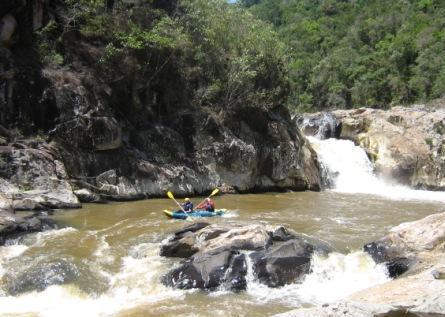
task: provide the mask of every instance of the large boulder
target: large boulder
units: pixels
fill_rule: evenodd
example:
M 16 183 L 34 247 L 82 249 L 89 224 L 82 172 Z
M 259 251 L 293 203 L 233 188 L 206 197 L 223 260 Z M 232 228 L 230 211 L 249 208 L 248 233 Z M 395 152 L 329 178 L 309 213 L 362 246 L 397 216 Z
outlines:
M 244 290 L 247 286 L 246 277 L 248 270 L 247 263 L 251 263 L 255 278 L 260 282 L 272 287 L 277 287 L 292 283 L 297 282 L 309 271 L 311 257 L 315 247 L 304 239 L 290 232 L 285 227 L 271 227 L 260 225 L 240 225 L 234 224 L 216 225 L 209 225 L 205 223 L 197 223 L 176 232 L 170 240 L 161 247 L 161 255 L 188 258 L 174 269 L 166 274 L 164 278 L 164 283 L 170 286 L 187 289 L 192 288 L 212 289 L 223 285 L 226 289 L 237 290 Z
M 377 171 L 381 176 L 396 180 L 401 183 L 413 187 L 440 190 L 445 190 L 445 145 L 444 141 L 445 125 L 445 109 L 441 108 L 436 109 L 395 107 L 387 111 L 374 109 L 338 110 L 333 112 L 342 125 L 340 138 L 350 139 L 365 149 L 374 163 Z
M 263 249 L 271 245 L 272 241 L 271 236 L 264 226 L 256 225 L 245 226 L 227 225 L 218 225 L 220 224 L 209 225 L 205 223 L 198 223 L 194 225 L 183 229 L 176 233 L 172 239 L 161 247 L 161 255 L 175 257 L 187 257 L 198 252 L 201 254 L 217 254 L 224 251 L 237 250 L 252 250 Z
M 364 250 L 370 254 L 377 263 L 386 263 L 391 276 L 395 277 L 404 273 L 410 269 L 414 270 L 422 266 L 425 261 L 424 257 L 430 258 L 432 252 L 445 246 L 445 213 L 440 213 L 431 215 L 421 220 L 405 223 L 391 229 L 388 235 L 380 239 L 365 245 Z
M 16 271 L 12 270 L 7 272 L 3 277 L 4 287 L 8 294 L 15 296 L 19 294 L 34 291 L 41 291 L 52 285 L 59 285 L 76 281 L 79 277 L 80 273 L 76 265 L 63 259 L 54 260 L 44 259 L 46 260 L 41 260 L 36 263 L 32 263 L 29 267 L 24 265 Z
M 301 240 L 290 240 L 274 247 L 266 251 L 255 252 L 250 255 L 253 262 L 254 273 L 259 281 L 271 287 L 277 287 L 297 282 L 306 274 L 310 272 L 310 263 L 314 248 L 313 246 L 306 242 Z
M 202 289 L 212 289 L 221 285 L 225 280 L 226 271 L 230 267 L 236 253 L 229 251 L 224 251 L 217 254 L 201 254 L 193 256 L 192 258 L 167 274 L 164 279 L 164 283 L 171 286 L 183 289 L 199 288 Z M 239 270 L 239 266 L 245 265 L 237 260 L 235 270 Z
M 0 187 L 6 190 L 4 195 L 10 203 L 11 208 L 15 210 L 40 210 L 50 208 L 76 208 L 80 207 L 80 203 L 74 194 L 64 165 L 61 161 L 57 159 L 57 155 L 51 147 L 39 142 L 31 142 L 27 143 L 19 143 L 6 147 L 0 148 Z

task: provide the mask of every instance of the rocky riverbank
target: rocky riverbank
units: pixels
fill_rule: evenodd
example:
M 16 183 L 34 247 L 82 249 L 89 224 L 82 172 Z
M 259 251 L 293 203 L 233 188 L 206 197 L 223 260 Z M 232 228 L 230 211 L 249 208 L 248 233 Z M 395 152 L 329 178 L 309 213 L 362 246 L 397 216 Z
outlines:
M 432 190 L 445 190 L 445 145 L 444 141 L 445 125 L 445 108 L 428 108 L 419 106 L 417 107 L 395 107 L 389 110 L 380 110 L 364 108 L 352 110 L 340 110 L 334 111 L 330 114 L 320 113 L 305 115 L 297 122 L 306 135 L 317 135 L 321 137 L 333 137 L 351 140 L 366 150 L 375 167 L 377 173 L 382 177 L 391 181 L 395 180 L 400 183 L 411 187 Z
M 150 53 L 163 67 L 152 70 L 138 51 L 128 54 L 122 63 L 114 64 L 104 73 L 98 62 L 106 57 L 107 31 L 100 36 L 88 37 L 78 27 L 72 28 L 69 24 L 76 11 L 68 5 L 53 1 L 28 0 L 24 1 L 5 0 L 0 5 L 0 189 L 10 203 L 7 208 L 11 210 L 80 207 L 80 201 L 127 200 L 164 196 L 168 189 L 179 195 L 194 195 L 206 193 L 218 186 L 228 192 L 248 192 L 274 190 L 319 190 L 320 182 L 316 156 L 302 135 L 293 125 L 280 96 L 275 100 L 268 100 L 268 106 L 247 102 L 233 106 L 208 104 L 194 96 L 204 89 L 208 79 L 185 76 L 200 67 L 180 59 L 180 53 L 153 49 Z M 124 15 L 129 12 L 165 10 L 165 16 L 169 12 L 161 0 L 151 5 L 127 4 L 130 8 L 103 12 L 107 19 L 128 20 Z M 38 46 L 50 43 L 55 35 L 58 49 L 65 56 L 57 55 L 53 48 Z M 267 90 L 272 88 L 274 83 L 267 81 L 267 87 L 254 88 L 270 98 Z M 139 73 L 142 64 L 151 69 Z M 56 63 L 61 57 L 66 63 Z M 76 197 L 74 189 L 81 190 Z
M 396 267 L 403 268 L 397 273 L 402 275 L 386 283 L 360 291 L 339 302 L 308 309 L 301 309 L 279 315 L 280 317 L 327 316 L 351 316 L 358 317 L 397 316 L 402 315 L 430 317 L 445 315 L 445 261 L 445 212 L 429 216 L 421 220 L 402 224 L 390 230 L 387 236 L 364 246 L 365 251 L 369 252 L 377 262 L 387 262 L 389 271 Z
M 0 211 L 0 245 L 4 244 L 6 239 L 11 238 L 15 238 L 26 233 L 42 231 L 51 228 L 55 227 L 54 222 L 49 219 L 44 215 L 35 215 L 31 214 L 27 215 L 18 215 L 3 211 Z

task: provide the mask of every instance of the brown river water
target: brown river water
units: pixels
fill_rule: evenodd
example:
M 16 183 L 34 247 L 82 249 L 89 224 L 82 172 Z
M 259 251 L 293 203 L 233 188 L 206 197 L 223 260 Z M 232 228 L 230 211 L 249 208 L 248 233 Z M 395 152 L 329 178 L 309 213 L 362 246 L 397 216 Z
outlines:
M 1 277 L 0 316 L 268 316 L 295 308 L 332 301 L 359 289 L 386 281 L 383 268 L 375 265 L 369 257 L 359 251 L 364 244 L 384 235 L 388 229 L 404 221 L 416 220 L 432 213 L 445 211 L 443 203 L 438 202 L 391 200 L 370 195 L 341 193 L 330 191 L 318 192 L 276 193 L 220 196 L 215 199 L 217 207 L 230 209 L 226 217 L 206 219 L 213 223 L 223 222 L 262 223 L 281 225 L 327 242 L 339 252 L 328 258 L 317 258 L 313 260 L 314 271 L 302 285 L 292 285 L 277 289 L 271 289 L 251 280 L 247 292 L 233 293 L 223 290 L 214 292 L 173 290 L 162 285 L 159 278 L 179 261 L 159 256 L 159 244 L 173 231 L 193 221 L 169 220 L 162 213 L 162 209 L 175 209 L 174 203 L 167 199 L 160 199 L 121 203 L 97 204 L 86 204 L 83 209 L 57 212 L 54 217 L 61 229 L 29 235 L 17 240 L 9 241 L 9 245 L 0 248 L 0 271 Z

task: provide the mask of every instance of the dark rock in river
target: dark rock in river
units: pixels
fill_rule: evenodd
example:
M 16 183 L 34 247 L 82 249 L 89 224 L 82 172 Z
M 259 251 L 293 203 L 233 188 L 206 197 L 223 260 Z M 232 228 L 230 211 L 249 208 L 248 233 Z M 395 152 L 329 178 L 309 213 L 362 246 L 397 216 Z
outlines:
M 164 276 L 164 284 L 180 288 L 196 288 L 211 289 L 220 286 L 233 290 L 242 290 L 246 288 L 247 262 L 252 263 L 254 275 L 260 282 L 272 287 L 277 287 L 297 282 L 310 270 L 310 263 L 311 257 L 316 247 L 302 238 L 290 232 L 284 227 L 270 227 L 259 225 L 242 226 L 238 225 L 217 225 L 197 224 L 185 228 L 175 235 L 171 240 L 161 247 L 161 255 L 189 258 Z M 248 251 L 254 251 L 248 256 Z M 249 256 L 250 260 L 245 259 Z
M 22 234 L 32 232 L 42 231 L 50 228 L 55 226 L 53 222 L 44 216 L 24 216 L 3 211 L 0 211 L 0 246 L 4 243 L 5 239 L 9 237 L 15 237 Z
M 42 261 L 22 271 L 15 273 L 14 271 L 6 273 L 3 277 L 5 288 L 9 294 L 15 296 L 22 293 L 36 290 L 41 291 L 52 285 L 58 285 L 76 281 L 79 276 L 79 272 L 76 266 L 73 264 L 61 259 L 54 262 L 48 262 Z
M 266 251 L 255 252 L 250 255 L 253 262 L 254 273 L 259 281 L 271 287 L 278 287 L 297 282 L 302 277 L 310 271 L 310 263 L 314 248 L 312 245 L 300 240 L 290 240 L 274 247 Z
M 189 257 L 199 251 L 199 249 L 196 245 L 195 247 L 196 237 L 193 233 L 202 229 L 210 225 L 209 223 L 202 222 L 198 222 L 184 228 L 175 232 L 172 240 L 167 244 L 162 245 L 160 252 L 161 256 L 174 257 L 180 257 L 185 258 Z
M 201 254 L 192 258 L 184 263 L 179 267 L 171 271 L 165 278 L 165 282 L 167 285 L 184 289 L 196 288 L 207 289 L 215 288 L 221 284 L 222 284 L 225 273 L 229 267 L 230 261 L 233 257 L 233 253 L 229 251 L 224 251 L 217 254 Z

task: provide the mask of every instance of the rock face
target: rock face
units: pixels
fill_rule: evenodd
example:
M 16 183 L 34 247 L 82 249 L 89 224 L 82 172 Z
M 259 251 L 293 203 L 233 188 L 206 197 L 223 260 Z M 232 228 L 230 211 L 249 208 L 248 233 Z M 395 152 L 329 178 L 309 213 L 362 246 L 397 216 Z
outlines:
M 412 187 L 439 190 L 445 190 L 445 145 L 444 141 L 445 125 L 445 109 L 439 109 L 411 108 L 395 107 L 388 111 L 368 109 L 362 109 L 347 111 L 335 111 L 334 115 L 341 121 L 342 126 L 340 138 L 350 139 L 365 149 L 374 163 L 378 173 Z
M 293 119 L 297 127 L 302 131 L 304 135 L 310 136 L 314 136 L 320 139 L 335 138 L 340 137 L 341 129 L 341 122 L 330 112 L 318 112 L 320 113 L 309 114 L 305 114 L 301 116 L 297 116 Z
M 22 216 L 3 211 L 0 211 L 0 245 L 4 245 L 3 244 L 6 238 L 13 236 L 19 235 L 24 233 L 31 232 L 41 231 L 48 228 L 52 227 L 54 224 L 43 216 L 38 217 L 32 216 Z
M 139 63 L 136 56 L 129 56 L 112 70 L 116 80 L 108 81 L 96 66 L 104 55 L 105 47 L 96 40 L 90 40 L 75 32 L 60 38 L 64 53 L 63 57 L 46 52 L 46 57 L 55 59 L 41 65 L 41 56 L 29 48 L 35 44 L 30 34 L 45 27 L 50 22 L 63 21 L 66 17 L 65 7 L 53 1 L 29 0 L 16 1 L 4 0 L 0 6 L 0 146 L 4 145 L 2 157 L 7 160 L 8 169 L 18 169 L 22 161 L 28 160 L 31 165 L 40 165 L 45 159 L 57 162 L 59 172 L 46 170 L 45 177 L 53 180 L 50 186 L 65 194 L 60 203 L 44 203 L 45 206 L 76 206 L 78 202 L 69 185 L 91 190 L 110 200 L 124 200 L 163 196 L 168 189 L 179 195 L 201 194 L 220 186 L 227 192 L 264 191 L 273 189 L 318 190 L 320 182 L 316 156 L 304 138 L 294 126 L 285 107 L 278 104 L 266 109 L 253 104 L 228 109 L 201 105 L 190 97 L 196 85 L 183 78 L 184 69 L 172 62 L 165 65 L 165 71 L 146 70 L 146 74 L 156 73 L 156 85 L 151 77 L 144 77 L 136 68 Z M 42 185 L 29 182 L 20 183 L 18 178 L 6 173 L 1 178 L 23 191 L 41 189 Z M 42 151 L 31 146 L 18 146 L 38 134 L 42 140 L 41 146 L 46 147 L 51 143 L 51 151 Z M 57 57 L 66 59 L 72 67 L 58 66 Z M 61 169 L 68 177 L 60 176 Z M 33 207 L 22 203 L 20 207 Z M 38 204 L 32 209 L 41 208 Z
M 241 226 L 237 225 L 209 225 L 205 223 L 198 223 L 175 233 L 174 237 L 166 244 L 161 247 L 161 255 L 188 258 L 164 277 L 164 284 L 184 289 L 196 288 L 207 289 L 213 289 L 220 286 L 237 291 L 245 289 L 247 284 L 246 279 L 249 263 L 251 263 L 253 275 L 257 280 L 271 287 L 277 287 L 297 282 L 310 270 L 310 263 L 315 247 L 302 238 L 292 234 L 282 227 L 271 228 L 260 225 Z
M 77 208 L 81 205 L 73 192 L 63 163 L 57 159 L 57 154 L 53 148 L 41 142 L 28 142 L 26 143 L 15 143 L 8 146 L 0 147 L 0 189 L 9 205 L 5 203 L 2 204 L 4 210 L 43 210 L 51 208 Z
M 389 316 L 425 316 L 432 317 L 445 315 L 445 284 L 443 280 L 443 272 L 445 272 L 445 213 L 431 215 L 421 220 L 402 224 L 390 230 L 389 234 L 381 239 L 366 245 L 365 250 L 370 253 L 377 262 L 400 263 L 401 259 L 406 260 L 404 272 L 398 272 L 399 277 L 388 282 L 358 292 L 339 302 L 314 308 L 300 309 L 278 315 L 279 317 L 290 316 L 300 317 L 307 316 L 361 316 L 366 317 Z

